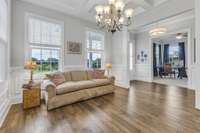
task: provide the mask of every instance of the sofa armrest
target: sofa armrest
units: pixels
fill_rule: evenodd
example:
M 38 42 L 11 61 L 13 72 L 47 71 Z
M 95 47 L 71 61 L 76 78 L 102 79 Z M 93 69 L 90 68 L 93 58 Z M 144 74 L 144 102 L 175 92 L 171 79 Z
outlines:
M 114 86 L 115 81 L 115 77 L 113 76 L 105 76 L 105 78 L 107 78 Z
M 43 91 L 44 89 L 47 94 L 47 98 L 50 99 L 55 96 L 56 96 L 56 85 L 52 82 L 49 80 L 44 80 L 41 85 L 41 89 L 42 87 Z

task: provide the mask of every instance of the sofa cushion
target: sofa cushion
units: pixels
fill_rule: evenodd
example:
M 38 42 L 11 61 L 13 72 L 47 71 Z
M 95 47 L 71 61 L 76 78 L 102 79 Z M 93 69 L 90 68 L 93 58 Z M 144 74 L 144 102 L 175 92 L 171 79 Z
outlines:
M 95 71 L 91 70 L 87 70 L 86 73 L 87 71 L 87 78 L 88 80 L 92 80 L 93 78 L 93 72 Z
M 97 87 L 98 86 L 102 86 L 111 84 L 111 81 L 107 79 L 95 79 L 91 80 L 94 81 Z
M 94 70 L 93 75 L 93 79 L 104 79 L 106 77 L 104 76 L 105 70 Z
M 78 81 L 87 80 L 87 72 L 85 71 L 71 71 L 71 75 L 72 81 Z
M 65 78 L 63 73 L 59 72 L 55 72 L 57 73 L 48 74 L 46 75 L 50 81 L 51 81 L 57 86 L 65 82 Z
M 63 73 L 65 77 L 66 82 L 67 81 L 71 81 L 72 80 L 71 77 L 71 73 L 69 72 L 65 72 Z
M 66 82 L 56 87 L 56 94 L 59 94 L 57 95 L 67 93 L 80 90 L 84 89 L 93 88 L 91 87 L 96 87 L 97 85 L 94 81 L 88 80 L 84 80 L 86 81 L 81 81 L 71 82 L 73 81 L 69 82 Z

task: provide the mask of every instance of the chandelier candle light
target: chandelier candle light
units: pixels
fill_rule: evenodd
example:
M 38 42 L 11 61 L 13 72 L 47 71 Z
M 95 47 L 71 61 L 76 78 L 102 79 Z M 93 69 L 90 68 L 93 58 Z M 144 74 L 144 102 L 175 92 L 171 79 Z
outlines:
M 127 26 L 131 25 L 133 16 L 133 9 L 129 8 L 124 10 L 125 4 L 120 0 L 109 0 L 108 3 L 108 5 L 98 5 L 95 7 L 96 11 L 96 19 L 97 25 L 101 28 L 105 29 L 109 32 L 115 33 L 117 31 L 121 31 L 123 27 L 123 26 Z

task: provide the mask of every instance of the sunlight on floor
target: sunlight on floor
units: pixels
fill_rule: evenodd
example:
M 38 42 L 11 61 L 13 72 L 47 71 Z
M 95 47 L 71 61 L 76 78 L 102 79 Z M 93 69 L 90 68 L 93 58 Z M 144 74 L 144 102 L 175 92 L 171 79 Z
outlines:
M 181 87 L 188 88 L 188 83 L 187 85 L 188 81 L 187 79 L 179 79 L 165 78 L 166 79 L 158 78 L 154 78 L 153 82 L 161 84 L 171 85 Z

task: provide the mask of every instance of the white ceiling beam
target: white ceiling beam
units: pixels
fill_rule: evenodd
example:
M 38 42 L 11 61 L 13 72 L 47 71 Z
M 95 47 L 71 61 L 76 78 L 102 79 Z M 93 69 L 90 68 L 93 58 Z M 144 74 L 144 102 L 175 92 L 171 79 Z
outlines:
M 145 9 L 149 9 L 153 7 L 154 5 L 154 0 L 133 0 L 135 1 L 131 1 L 133 2 L 139 6 L 143 7 Z

